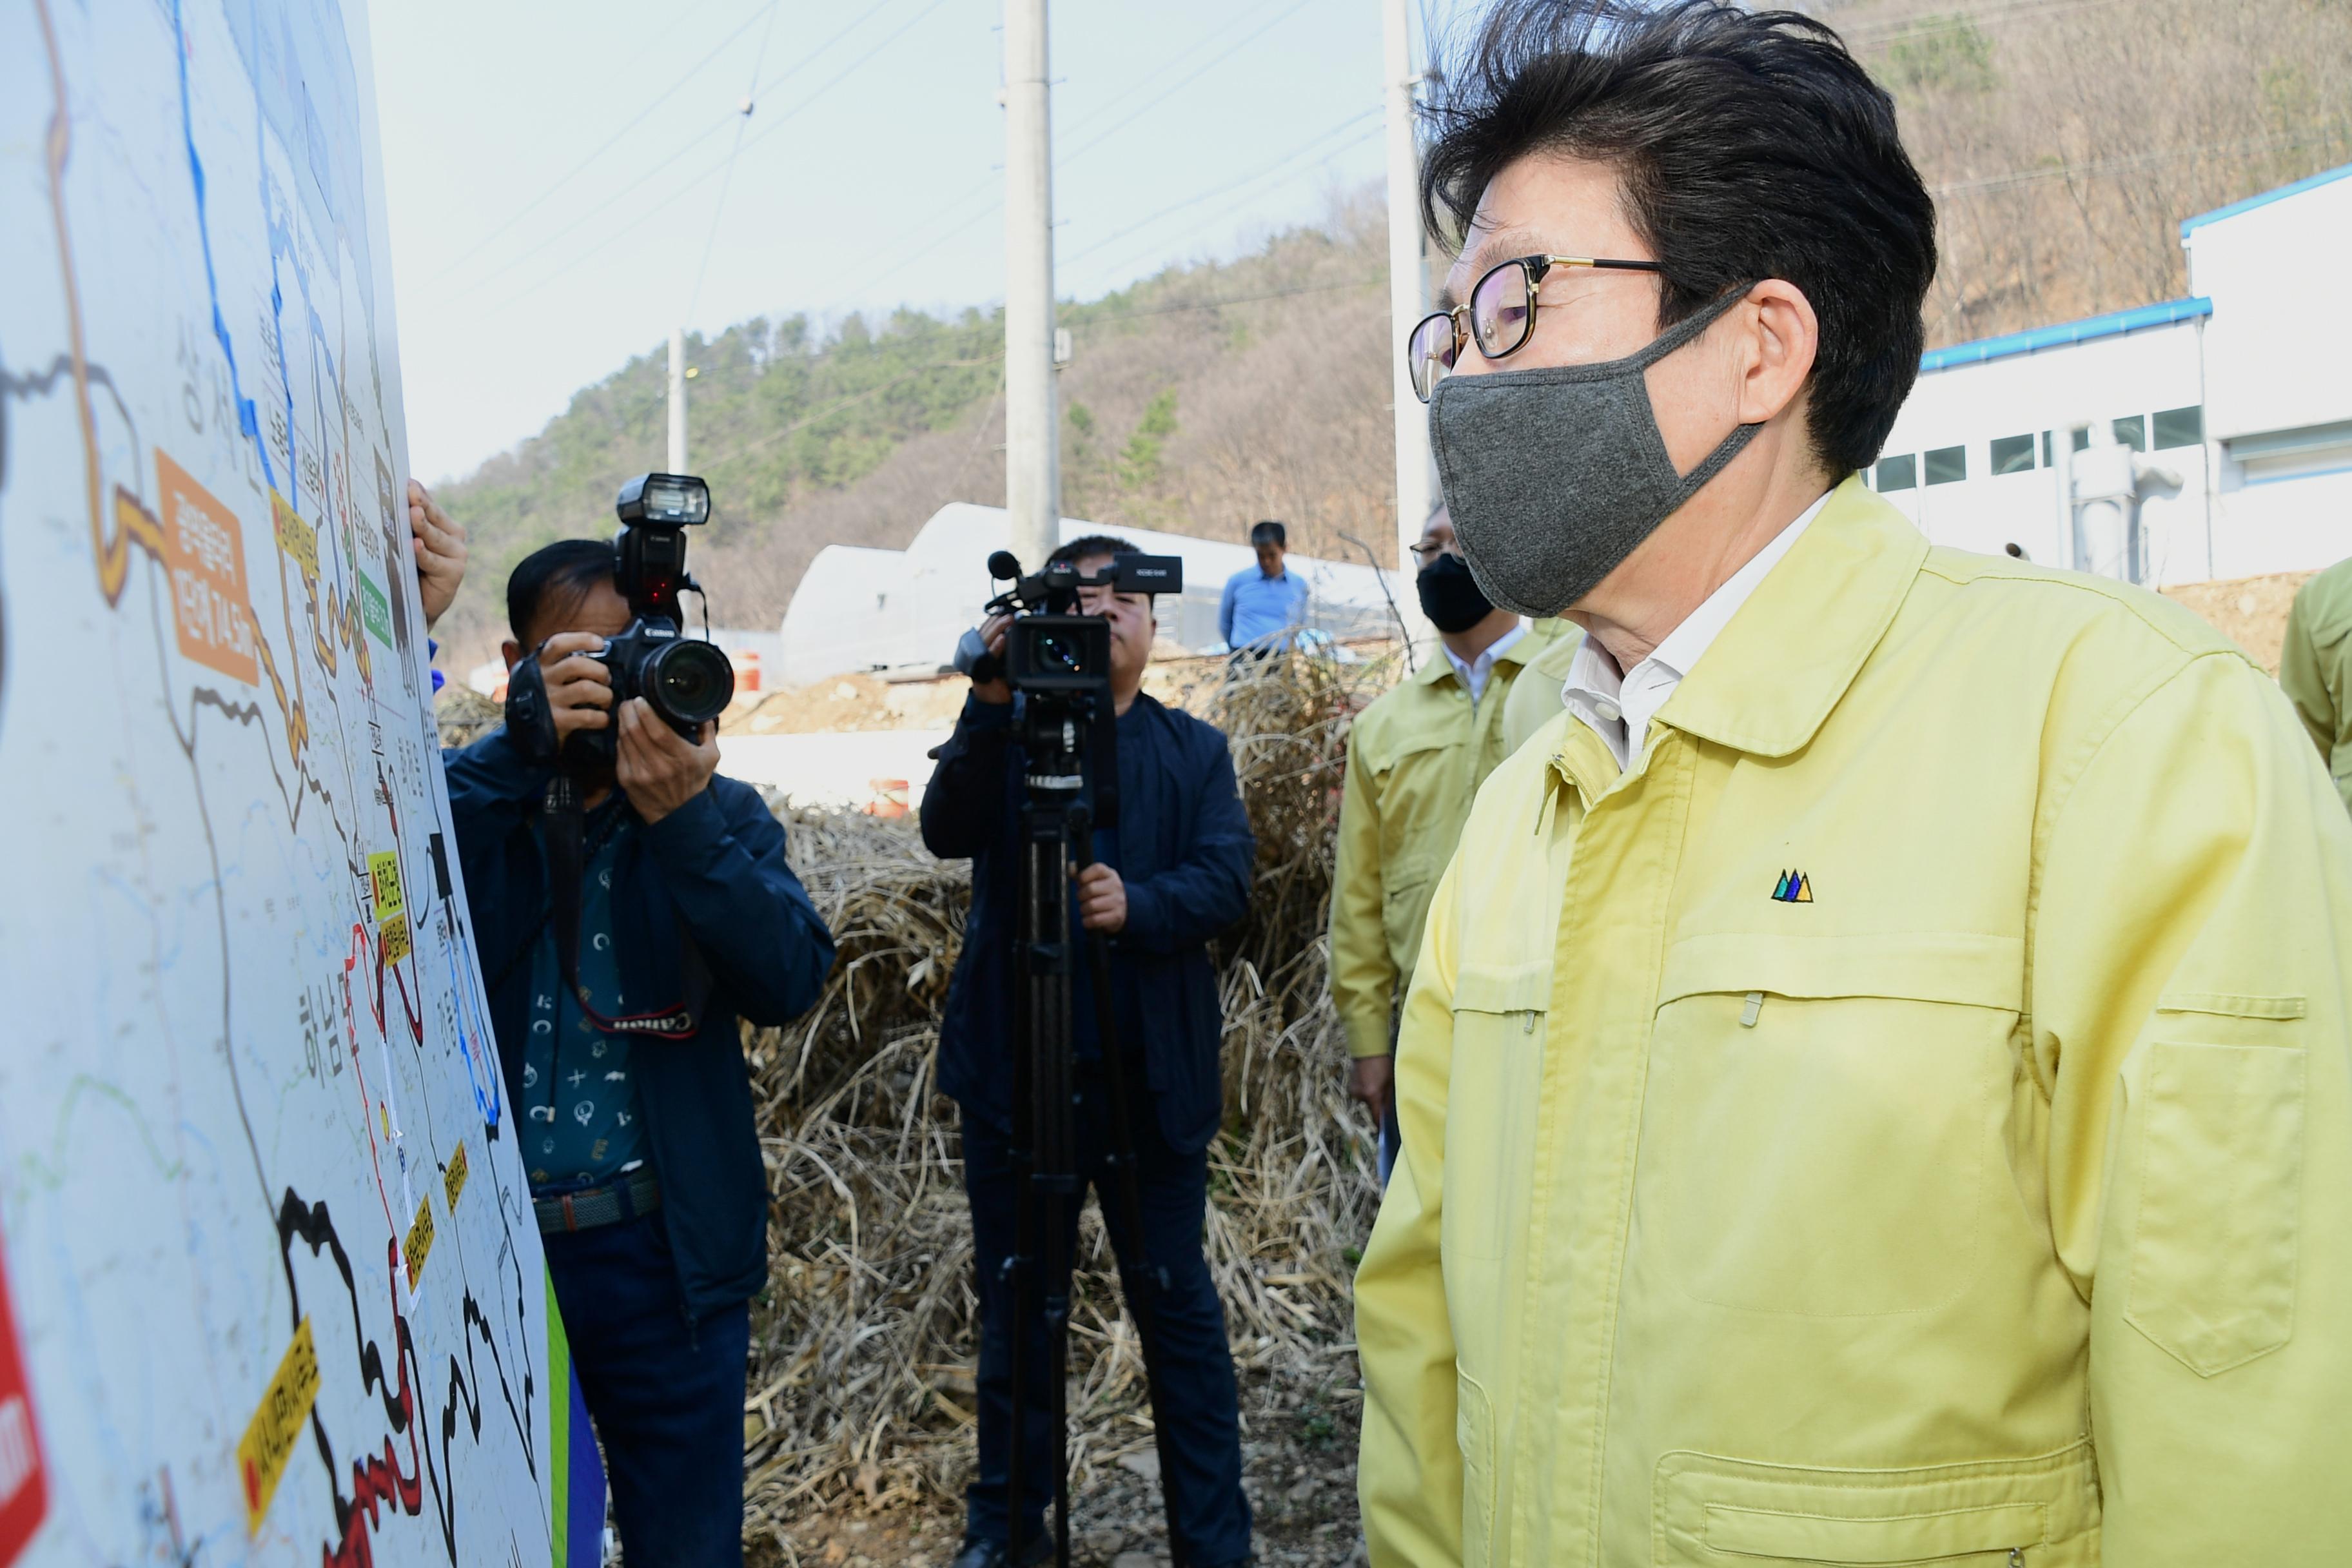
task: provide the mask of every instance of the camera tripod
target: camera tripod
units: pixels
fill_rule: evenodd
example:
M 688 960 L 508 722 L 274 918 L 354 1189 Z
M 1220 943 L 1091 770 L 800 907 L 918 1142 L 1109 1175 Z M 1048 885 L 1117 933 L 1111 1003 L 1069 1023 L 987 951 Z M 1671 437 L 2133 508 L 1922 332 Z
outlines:
M 1029 697 L 1015 959 L 1013 1142 L 1019 1193 L 1014 1254 L 1004 1262 L 1013 1286 L 1010 1363 L 1012 1400 L 1008 1480 L 1009 1549 L 1018 1559 L 1026 1482 L 1023 1436 L 1029 1402 L 1024 1327 L 1041 1303 L 1046 1327 L 1048 1403 L 1054 1424 L 1053 1530 L 1057 1568 L 1068 1568 L 1070 1550 L 1066 1388 L 1071 1270 L 1070 1206 L 1084 1200 L 1074 1111 L 1073 979 L 1069 878 L 1093 863 L 1092 836 L 1098 818 L 1084 799 L 1087 761 L 1093 761 L 1101 826 L 1117 826 L 1115 732 L 1089 724 L 1100 698 Z M 1188 1555 L 1178 1528 L 1178 1453 L 1167 1422 L 1155 1315 L 1169 1278 L 1146 1257 L 1130 1113 L 1133 1103 L 1118 1038 L 1107 941 L 1085 941 L 1111 1135 L 1112 1183 L 1129 1245 L 1118 1259 L 1122 1293 L 1135 1319 L 1145 1371 L 1172 1563 L 1185 1568 Z

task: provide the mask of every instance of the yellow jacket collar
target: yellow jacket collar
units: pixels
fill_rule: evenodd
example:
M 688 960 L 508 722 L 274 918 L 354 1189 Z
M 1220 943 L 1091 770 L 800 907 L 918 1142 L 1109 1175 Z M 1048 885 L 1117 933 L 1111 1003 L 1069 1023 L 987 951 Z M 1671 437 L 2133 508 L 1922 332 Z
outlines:
M 1809 743 L 1888 628 L 1927 552 L 1927 542 L 1910 521 L 1853 477 L 1834 491 L 1805 534 L 1769 574 L 1661 709 L 1658 721 L 1687 733 L 1761 757 L 1786 757 Z

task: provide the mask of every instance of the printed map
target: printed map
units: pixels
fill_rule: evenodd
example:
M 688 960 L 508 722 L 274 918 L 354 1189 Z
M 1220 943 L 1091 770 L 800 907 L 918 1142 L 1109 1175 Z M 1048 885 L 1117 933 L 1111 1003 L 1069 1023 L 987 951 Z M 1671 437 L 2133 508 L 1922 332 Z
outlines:
M 403 424 L 362 0 L 7 0 L 0 11 L 0 795 L 7 870 L 0 914 L 0 1568 L 20 1563 L 563 1563 L 572 1461 L 593 1462 L 575 1398 L 502 1099 L 433 738 L 427 652 L 407 550 Z M 602 1508 L 578 1530 L 593 1563 Z

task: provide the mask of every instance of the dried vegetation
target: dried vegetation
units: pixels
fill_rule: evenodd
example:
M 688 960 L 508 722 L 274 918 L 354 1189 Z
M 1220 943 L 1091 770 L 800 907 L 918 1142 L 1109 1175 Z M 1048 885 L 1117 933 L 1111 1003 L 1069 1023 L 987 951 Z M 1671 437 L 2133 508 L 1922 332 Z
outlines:
M 956 1493 L 971 1461 L 975 1297 L 953 1106 L 935 1093 L 936 1030 L 970 896 L 968 867 L 929 858 L 913 821 L 793 813 L 793 859 L 839 942 L 840 958 L 820 1005 L 789 1030 L 760 1032 L 748 1042 L 772 1195 L 775 1264 L 770 1290 L 756 1310 L 748 1421 L 747 1540 L 789 1548 L 787 1526 L 816 1511 L 937 1504 Z M 1353 668 L 1298 658 L 1267 664 L 1195 698 L 1196 708 L 1227 731 L 1260 849 L 1250 916 L 1221 944 L 1227 1126 L 1211 1151 L 1213 1198 L 1206 1241 L 1245 1385 L 1315 1407 L 1354 1383 L 1348 1279 L 1375 1201 L 1368 1123 L 1342 1094 L 1342 1049 L 1328 997 L 1324 930 L 1347 716 L 1390 678 L 1385 663 Z M 1121 1306 L 1104 1232 L 1091 1209 L 1082 1230 L 1071 1362 L 1074 1483 L 1083 1491 L 1121 1457 L 1149 1451 L 1150 1437 L 1134 1327 Z

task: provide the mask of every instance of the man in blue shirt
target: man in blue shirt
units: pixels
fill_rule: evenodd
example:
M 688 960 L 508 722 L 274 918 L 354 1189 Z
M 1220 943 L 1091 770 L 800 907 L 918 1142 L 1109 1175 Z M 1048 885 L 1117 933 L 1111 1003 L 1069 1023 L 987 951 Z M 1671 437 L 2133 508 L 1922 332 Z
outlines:
M 1222 595 L 1219 618 L 1220 631 L 1229 649 L 1274 651 L 1287 647 L 1291 634 L 1305 622 L 1308 595 L 1307 583 L 1286 570 L 1286 531 L 1282 522 L 1269 520 L 1255 523 L 1249 536 L 1258 560 L 1255 569 L 1245 568 L 1228 578 Z
M 1123 1266 L 1140 1260 L 1161 1273 L 1150 1307 L 1162 1373 L 1162 1419 L 1175 1438 L 1180 1516 L 1172 1522 L 1196 1568 L 1243 1563 L 1250 1556 L 1250 1510 L 1241 1488 L 1237 1394 L 1222 1306 L 1202 1253 L 1210 1144 L 1222 1117 L 1220 996 L 1206 942 L 1244 914 L 1255 851 L 1223 734 L 1139 691 L 1157 624 L 1148 595 L 1114 595 L 1106 587 L 1081 590 L 1081 609 L 1110 620 L 1119 816 L 1116 829 L 1097 831 L 1096 862 L 1073 881 L 1073 1043 L 1078 1175 L 1100 1194 L 1107 1227 Z M 939 1085 L 960 1106 L 981 1315 L 978 1473 L 968 1491 L 966 1542 L 955 1568 L 1002 1568 L 1051 1558 L 1042 1520 L 1054 1484 L 1043 1312 L 1017 1325 L 1003 1262 L 1014 1250 L 1020 1193 L 1011 1145 L 1013 1061 L 1013 1011 L 1024 771 L 1013 691 L 1001 679 L 975 685 L 922 801 L 921 832 L 934 855 L 973 859 L 971 910 L 943 1016 L 939 1047 Z M 1142 1220 L 1139 1260 L 1110 1184 L 1115 1152 L 1084 942 L 1109 942 L 1113 1015 L 1130 1091 L 1130 1124 Z M 1027 1335 L 1024 1499 L 1010 1500 L 1012 1335 Z M 1101 536 L 1074 541 L 1054 558 L 1093 576 L 1132 546 Z M 990 649 L 1002 655 L 1007 620 L 997 616 L 981 629 Z M 1066 1209 L 1067 1237 L 1074 1242 L 1079 1202 Z
M 608 1474 L 626 1561 L 677 1568 L 735 1568 L 741 1561 L 742 1417 L 751 1297 L 766 1286 L 767 1192 L 737 1019 L 779 1026 L 814 1005 L 835 954 L 832 940 L 786 860 L 784 832 L 751 787 L 717 775 L 718 748 L 709 727 L 690 742 L 636 699 L 615 705 L 608 669 L 594 655 L 631 623 L 609 543 L 572 540 L 527 556 L 509 581 L 509 668 L 536 658 L 553 734 L 499 729 L 445 760 L 453 819 L 509 1107 L 555 1295 Z M 541 807 L 559 771 L 570 778 L 585 812 L 551 814 Z M 577 913 L 577 942 L 569 973 L 558 943 L 557 910 Z M 593 731 L 616 737 L 603 761 L 577 743 Z M 579 867 L 577 890 L 558 885 L 565 865 Z

